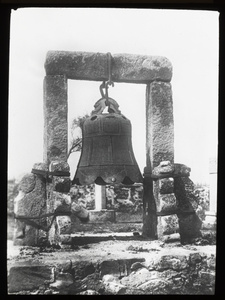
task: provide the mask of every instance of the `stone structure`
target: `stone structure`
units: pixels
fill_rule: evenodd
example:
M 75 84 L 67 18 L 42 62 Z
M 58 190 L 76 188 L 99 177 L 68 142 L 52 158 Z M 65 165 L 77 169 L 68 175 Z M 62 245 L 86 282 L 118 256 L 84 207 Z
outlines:
M 111 79 L 115 82 L 146 84 L 146 166 L 144 173 L 143 218 L 143 235 L 155 239 L 163 233 L 163 227 L 168 225 L 168 215 L 178 215 L 181 235 L 184 233 L 185 239 L 193 235 L 193 224 L 198 224 L 197 220 L 192 223 L 195 214 L 191 213 L 191 218 L 189 213 L 185 215 L 181 208 L 185 192 L 183 177 L 189 175 L 188 167 L 182 167 L 174 163 L 174 133 L 172 93 L 170 81 L 172 76 L 172 65 L 166 57 L 122 54 L 114 54 L 112 58 L 113 62 L 111 68 Z M 45 64 L 46 75 L 44 81 L 44 163 L 47 167 L 46 172 L 52 172 L 51 180 L 46 182 L 46 194 L 43 198 L 46 203 L 46 213 L 53 213 L 58 212 L 68 214 L 74 206 L 68 194 L 70 189 L 69 168 L 67 164 L 67 112 L 68 108 L 67 97 L 67 79 L 80 80 L 103 81 L 108 79 L 108 71 L 107 54 L 83 52 L 48 51 Z M 57 239 L 57 224 L 60 220 L 59 216 L 52 222 L 47 220 L 48 226 L 52 225 L 48 238 L 53 244 Z M 70 223 L 70 216 L 67 216 L 66 224 Z M 197 226 L 195 237 L 199 232 Z M 80 211 L 75 210 L 79 216 Z M 177 213 L 182 211 L 182 216 Z
M 206 211 L 206 218 L 205 223 L 208 223 L 212 225 L 212 226 L 216 226 L 216 221 L 217 203 L 217 157 L 215 156 L 210 158 L 209 165 L 210 186 L 210 209 L 207 213 Z

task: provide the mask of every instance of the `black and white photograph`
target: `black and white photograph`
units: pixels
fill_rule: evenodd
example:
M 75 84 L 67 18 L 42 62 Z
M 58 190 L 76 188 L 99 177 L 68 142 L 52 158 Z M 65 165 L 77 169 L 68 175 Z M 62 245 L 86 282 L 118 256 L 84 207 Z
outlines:
M 216 282 L 217 220 L 218 105 L 219 83 L 219 12 L 215 10 L 191 9 L 70 7 L 24 7 L 11 10 L 9 52 L 8 127 L 7 198 L 7 289 L 9 295 L 214 295 Z

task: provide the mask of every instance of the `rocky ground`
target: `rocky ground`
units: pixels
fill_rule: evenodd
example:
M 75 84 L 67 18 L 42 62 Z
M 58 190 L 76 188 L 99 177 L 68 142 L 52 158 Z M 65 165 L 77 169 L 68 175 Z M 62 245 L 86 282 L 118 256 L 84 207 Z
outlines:
M 12 240 L 8 244 L 8 288 L 9 294 L 42 294 L 88 295 L 133 294 L 213 294 L 215 283 L 215 245 L 204 245 L 204 241 L 200 239 L 191 245 L 181 245 L 178 234 L 168 236 L 162 241 L 149 241 L 138 235 L 124 233 L 100 234 L 96 235 L 85 233 L 85 236 L 81 234 L 73 235 L 68 244 L 63 244 L 61 249 L 13 246 Z M 66 241 L 66 235 L 63 240 Z

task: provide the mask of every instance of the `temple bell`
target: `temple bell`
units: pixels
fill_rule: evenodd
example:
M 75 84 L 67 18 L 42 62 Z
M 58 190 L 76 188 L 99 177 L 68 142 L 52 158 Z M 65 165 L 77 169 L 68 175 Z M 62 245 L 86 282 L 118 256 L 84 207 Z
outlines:
M 82 127 L 82 151 L 75 175 L 72 184 L 87 185 L 94 183 L 101 185 L 123 183 L 121 184 L 129 185 L 142 182 L 143 179 L 134 155 L 132 146 L 131 127 L 131 122 L 120 112 L 118 103 L 113 99 L 108 97 L 108 86 L 114 84 L 109 80 L 106 84 L 104 81 L 100 87 L 102 98 L 96 102 L 94 106 L 95 108 L 92 112 L 90 117 L 86 118 Z M 103 113 L 106 107 L 108 107 L 108 113 Z M 105 93 L 104 95 L 103 88 L 105 88 Z

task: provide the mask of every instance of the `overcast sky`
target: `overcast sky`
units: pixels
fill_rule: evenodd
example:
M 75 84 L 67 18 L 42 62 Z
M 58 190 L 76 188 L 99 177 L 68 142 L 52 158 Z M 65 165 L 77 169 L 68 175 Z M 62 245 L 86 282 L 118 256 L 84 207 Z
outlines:
M 8 174 L 9 178 L 17 177 L 23 173 L 31 171 L 34 163 L 43 161 L 43 80 L 45 75 L 44 64 L 47 51 L 54 50 L 122 53 L 165 56 L 170 60 L 173 66 L 172 88 L 173 94 L 175 137 L 175 162 L 186 164 L 192 169 L 191 178 L 194 182 L 208 182 L 208 164 L 210 156 L 215 155 L 217 148 L 218 98 L 218 23 L 219 13 L 212 11 L 182 10 L 148 9 L 74 8 L 25 8 L 12 11 L 11 20 L 10 51 L 9 96 L 9 121 Z M 119 103 L 121 112 L 131 120 L 133 133 L 133 147 L 139 166 L 142 172 L 145 165 L 145 85 L 115 83 L 115 88 L 110 88 L 109 95 Z M 69 104 L 69 132 L 72 119 L 80 115 L 91 112 L 96 101 L 100 98 L 99 89 L 100 82 L 75 81 L 69 80 L 68 98 Z M 75 171 L 75 156 L 70 157 L 72 176 Z

